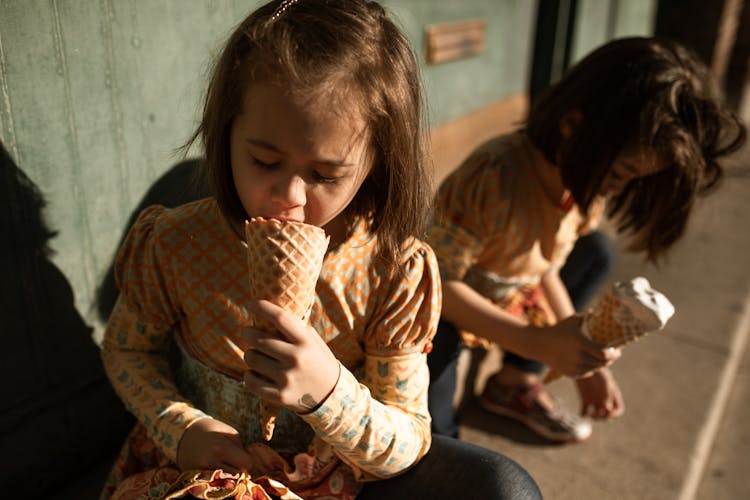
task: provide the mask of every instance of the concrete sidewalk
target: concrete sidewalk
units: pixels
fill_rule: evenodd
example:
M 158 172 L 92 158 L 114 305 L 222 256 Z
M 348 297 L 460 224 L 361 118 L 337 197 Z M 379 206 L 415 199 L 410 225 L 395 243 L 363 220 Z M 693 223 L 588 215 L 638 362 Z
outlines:
M 462 399 L 462 439 L 502 452 L 520 462 L 536 478 L 546 499 L 557 500 L 603 499 L 714 500 L 750 498 L 750 403 L 750 361 L 745 349 L 750 331 L 750 153 L 736 156 L 719 191 L 701 202 L 685 237 L 661 266 L 645 265 L 641 258 L 620 251 L 613 281 L 642 275 L 674 302 L 677 312 L 664 331 L 652 334 L 626 348 L 612 369 L 623 391 L 627 409 L 624 416 L 614 421 L 594 423 L 594 435 L 584 444 L 554 445 L 537 438 L 518 423 L 483 412 L 471 395 Z M 463 359 L 463 369 L 478 370 L 476 392 L 482 389 L 482 380 L 499 362 L 492 352 L 477 366 L 477 353 Z M 553 393 L 571 409 L 578 409 L 578 398 L 572 381 L 563 378 L 550 385 Z

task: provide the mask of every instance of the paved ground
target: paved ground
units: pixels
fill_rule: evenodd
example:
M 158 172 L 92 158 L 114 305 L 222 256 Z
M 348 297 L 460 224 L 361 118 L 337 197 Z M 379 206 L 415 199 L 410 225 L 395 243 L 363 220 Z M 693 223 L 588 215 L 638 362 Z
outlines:
M 623 356 L 612 368 L 624 394 L 627 407 L 626 415 L 615 421 L 594 424 L 594 434 L 586 443 L 562 446 L 545 443 L 511 420 L 493 416 L 481 410 L 471 395 L 462 399 L 462 438 L 509 455 L 526 467 L 538 482 L 547 500 L 613 499 L 663 499 L 694 500 L 750 499 L 750 398 L 750 358 L 745 349 L 750 328 L 750 154 L 744 154 L 734 159 L 723 187 L 701 205 L 684 239 L 662 266 L 645 265 L 640 258 L 620 251 L 614 279 L 624 279 L 640 275 L 646 276 L 655 287 L 668 295 L 678 311 L 665 329 L 625 348 Z M 465 370 L 477 370 L 477 390 L 481 388 L 481 379 L 499 363 L 495 352 L 480 362 L 477 352 L 463 360 Z M 571 408 L 577 408 L 577 395 L 570 379 L 553 382 L 551 390 Z

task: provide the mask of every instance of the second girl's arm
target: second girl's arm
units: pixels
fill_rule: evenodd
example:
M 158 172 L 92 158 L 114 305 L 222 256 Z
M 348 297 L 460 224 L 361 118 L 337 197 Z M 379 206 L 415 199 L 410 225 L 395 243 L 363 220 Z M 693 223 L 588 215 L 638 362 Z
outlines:
M 558 269 L 551 269 L 542 275 L 541 284 L 547 299 L 556 317 L 557 321 L 567 318 L 575 314 L 576 312 L 566 287 L 559 275 Z
M 528 352 L 533 346 L 528 345 L 528 333 L 531 328 L 525 320 L 506 312 L 481 295 L 464 282 L 457 280 L 445 280 L 443 284 L 443 297 L 442 316 L 459 329 L 467 331 L 496 343 L 505 349 L 519 353 Z
M 516 317 L 504 311 L 464 283 L 456 280 L 448 280 L 444 286 L 443 316 L 457 327 L 488 339 L 498 344 L 501 348 L 531 359 L 539 360 L 565 375 L 584 375 L 610 362 L 617 357 L 618 353 L 607 351 L 597 344 L 583 336 L 580 331 L 580 316 L 569 316 L 552 327 L 537 327 L 526 324 L 525 320 Z
M 590 376 L 576 379 L 576 383 L 581 399 L 581 413 L 596 418 L 609 418 L 621 416 L 624 411 L 624 401 L 618 385 L 613 375 L 608 367 L 603 367 L 594 371 Z M 549 303 L 558 318 L 566 318 L 576 313 L 567 290 L 559 275 L 558 271 L 553 269 L 544 274 L 542 281 L 542 285 Z

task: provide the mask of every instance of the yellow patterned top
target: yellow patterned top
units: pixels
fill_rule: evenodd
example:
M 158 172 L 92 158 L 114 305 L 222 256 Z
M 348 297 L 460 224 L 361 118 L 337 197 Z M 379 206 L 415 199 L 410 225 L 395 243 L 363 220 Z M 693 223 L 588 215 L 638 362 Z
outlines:
M 181 393 L 164 353 L 173 334 L 188 353 L 212 370 L 238 381 L 246 369 L 242 356 L 246 347 L 239 333 L 248 322 L 249 289 L 245 248 L 228 226 L 213 199 L 204 199 L 171 210 L 158 206 L 145 209 L 129 233 L 117 259 L 116 276 L 121 294 L 105 333 L 102 351 L 103 361 L 115 389 L 161 451 L 174 462 L 181 435 L 194 420 L 207 416 Z M 309 322 L 325 340 L 342 365 L 341 375 L 331 395 L 312 413 L 298 416 L 362 479 L 390 477 L 410 467 L 428 451 L 431 441 L 427 400 L 428 372 L 426 360 L 437 325 L 441 300 L 439 275 L 435 255 L 427 245 L 415 239 L 407 245 L 401 274 L 391 271 L 374 256 L 377 242 L 360 223 L 351 238 L 326 254 Z
M 568 210 L 553 202 L 546 194 L 533 163 L 535 159 L 533 147 L 525 133 L 519 131 L 492 139 L 478 148 L 441 184 L 436 198 L 435 216 L 428 233 L 427 241 L 436 252 L 443 280 L 463 280 L 468 270 L 474 266 L 513 288 L 537 284 L 546 270 L 562 267 L 578 236 L 594 227 L 602 216 L 604 199 L 596 199 L 587 216 L 583 216 L 575 204 Z

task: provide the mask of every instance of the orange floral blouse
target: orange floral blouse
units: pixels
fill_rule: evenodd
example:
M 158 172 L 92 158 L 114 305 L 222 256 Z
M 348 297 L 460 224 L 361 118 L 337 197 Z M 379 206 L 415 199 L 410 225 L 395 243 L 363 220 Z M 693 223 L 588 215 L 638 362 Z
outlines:
M 238 381 L 247 369 L 242 357 L 246 346 L 239 332 L 248 322 L 247 302 L 250 298 L 244 245 L 226 224 L 214 199 L 204 199 L 173 209 L 157 206 L 146 209 L 132 228 L 117 259 L 116 276 L 121 294 L 105 333 L 102 354 L 106 370 L 118 394 L 141 423 L 159 450 L 174 462 L 182 433 L 197 419 L 208 416 L 181 393 L 163 352 L 174 335 L 185 350 L 209 368 Z M 341 376 L 330 396 L 314 412 L 299 416 L 353 471 L 357 479 L 389 478 L 413 465 L 428 451 L 431 442 L 427 395 L 429 378 L 426 360 L 437 325 L 441 301 L 440 280 L 435 256 L 427 244 L 413 239 L 406 247 L 401 274 L 390 270 L 374 256 L 377 240 L 367 232 L 361 222 L 350 239 L 327 253 L 317 287 L 310 322 L 342 364 Z
M 585 217 L 574 204 L 569 210 L 555 203 L 546 195 L 535 168 L 533 146 L 525 133 L 518 131 L 490 140 L 475 150 L 440 186 L 436 199 L 434 220 L 429 230 L 427 240 L 437 254 L 442 280 L 463 280 L 468 270 L 475 266 L 513 287 L 537 284 L 546 271 L 561 267 L 579 236 L 597 225 L 604 208 L 603 199 L 597 199 Z

